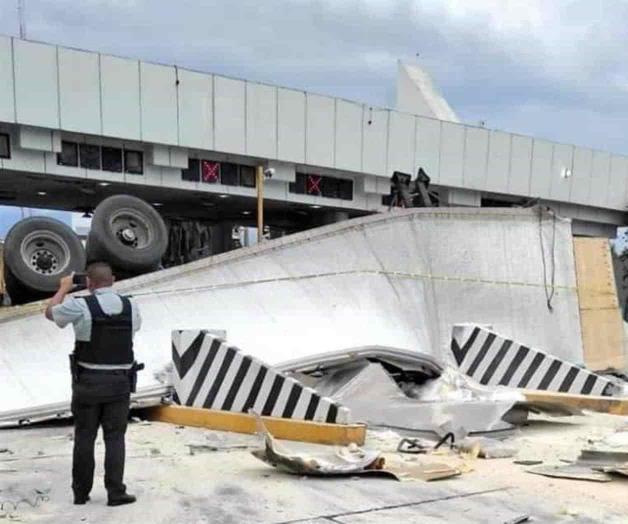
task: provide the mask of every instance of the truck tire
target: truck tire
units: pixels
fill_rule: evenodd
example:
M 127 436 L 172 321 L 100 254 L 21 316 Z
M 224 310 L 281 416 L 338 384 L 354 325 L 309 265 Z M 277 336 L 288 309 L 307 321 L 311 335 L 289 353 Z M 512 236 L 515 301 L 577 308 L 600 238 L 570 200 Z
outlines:
M 157 211 L 145 201 L 129 195 L 115 195 L 105 199 L 96 207 L 92 220 L 86 248 L 88 262 L 103 261 L 108 262 L 117 274 L 135 275 L 155 270 L 159 267 L 161 259 L 167 248 L 168 234 L 164 221 Z
M 31 217 L 16 223 L 7 234 L 3 250 L 4 264 L 4 272 L 7 290 L 13 304 L 19 304 L 47 297 L 54 293 L 58 288 L 60 278 L 76 271 L 84 271 L 86 260 L 85 252 L 80 239 L 69 226 L 62 222 L 48 217 Z

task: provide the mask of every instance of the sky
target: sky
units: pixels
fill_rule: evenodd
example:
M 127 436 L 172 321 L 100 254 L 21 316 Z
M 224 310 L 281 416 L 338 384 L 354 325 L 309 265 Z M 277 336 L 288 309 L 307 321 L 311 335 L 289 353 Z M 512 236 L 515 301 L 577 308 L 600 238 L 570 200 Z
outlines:
M 465 123 L 485 122 L 488 127 L 628 154 L 628 61 L 625 54 L 628 47 L 628 0 L 195 0 L 24 0 L 26 36 L 31 39 L 120 55 L 293 87 L 394 108 L 397 60 L 416 61 L 431 74 L 450 104 Z M 17 0 L 0 0 L 0 33 L 18 35 Z

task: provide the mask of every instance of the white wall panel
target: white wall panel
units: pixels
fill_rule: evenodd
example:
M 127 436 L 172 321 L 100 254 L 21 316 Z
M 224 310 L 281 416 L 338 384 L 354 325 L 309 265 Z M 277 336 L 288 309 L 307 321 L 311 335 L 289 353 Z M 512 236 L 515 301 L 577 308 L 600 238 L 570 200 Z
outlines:
M 606 207 L 617 209 L 624 211 L 628 203 L 626 200 L 626 180 L 628 177 L 628 158 L 623 156 L 613 155 L 611 159 L 610 174 L 607 192 Z
M 427 118 L 417 117 L 417 130 L 416 137 L 417 143 L 415 149 L 415 166 L 418 168 L 422 167 L 431 179 L 431 183 L 439 183 L 440 175 L 440 149 L 441 121 Z
M 216 76 L 214 80 L 215 116 L 215 149 L 218 151 L 241 154 L 245 154 L 245 82 L 237 80 Z
M 599 151 L 593 151 L 593 163 L 590 186 L 589 193 L 589 199 L 590 205 L 601 207 L 606 206 L 608 188 L 610 177 L 610 171 L 611 157 L 610 153 Z
M 552 162 L 553 148 L 553 144 L 547 141 L 535 139 L 533 145 L 532 166 L 530 182 L 530 197 L 549 198 L 550 190 Z
M 387 165 L 386 150 L 389 113 L 387 110 L 365 107 L 363 118 L 362 168 L 364 172 L 384 176 L 389 176 L 386 172 Z
M 53 131 L 46 129 L 35 127 L 23 126 L 19 126 L 17 134 L 20 149 L 29 149 L 43 151 L 53 151 Z
M 100 98 L 100 86 L 98 54 L 86 52 L 71 49 L 59 48 L 59 92 L 60 114 L 60 127 L 65 130 L 91 134 L 98 134 L 102 133 Z
M 532 138 L 518 135 L 512 135 L 511 146 L 510 173 L 508 181 L 508 192 L 517 195 L 528 196 L 530 189 L 530 175 L 531 171 L 533 142 Z
M 179 143 L 183 146 L 202 149 L 213 149 L 213 85 L 212 76 L 195 72 L 180 69 L 178 73 L 180 82 L 178 92 L 179 114 Z
M 170 158 L 169 147 L 162 145 L 152 145 L 150 148 L 146 157 L 146 161 L 151 164 L 157 166 L 161 166 L 170 167 Z
M 351 171 L 361 171 L 362 135 L 363 105 L 338 99 L 336 104 L 335 147 L 335 168 Z
M 414 162 L 415 158 L 416 130 L 416 120 L 415 116 L 409 114 L 397 112 L 391 112 L 389 120 L 387 173 L 391 176 L 394 171 L 400 171 L 410 174 L 414 177 L 416 171 Z
M 17 122 L 37 126 L 52 128 L 59 128 L 57 61 L 57 47 L 14 39 L 15 83 Z
M 6 169 L 20 171 L 28 171 L 41 173 L 45 171 L 44 156 L 45 158 L 46 153 L 42 151 L 29 150 L 14 148 L 12 150 L 10 159 L 3 159 L 3 167 Z M 14 139 L 16 135 L 12 135 L 12 144 L 17 143 Z
M 378 177 L 365 175 L 358 180 L 356 187 L 360 187 L 364 193 L 372 193 L 377 194 L 377 183 Z
M 180 148 L 176 147 L 169 147 L 170 166 L 171 168 L 180 169 L 185 169 L 189 166 L 188 157 L 188 153 L 187 149 Z
M 486 179 L 489 135 L 488 131 L 484 129 L 472 127 L 466 127 L 465 146 L 464 169 L 464 187 L 472 189 L 484 190 Z
M 269 158 L 276 158 L 277 154 L 277 88 L 272 86 L 258 84 L 247 82 L 246 87 L 246 145 L 247 155 Z
M 15 107 L 13 77 L 12 44 L 11 37 L 0 36 L 0 121 L 7 122 L 15 122 Z
M 101 67 L 101 90 L 103 135 L 107 136 L 140 140 L 141 135 L 140 124 L 140 97 L 139 66 L 137 61 L 105 55 L 101 55 L 100 63 Z
M 305 162 L 305 93 L 300 91 L 278 88 L 278 159 L 282 160 L 302 163 Z
M 586 148 L 577 147 L 574 152 L 574 156 L 571 192 L 570 195 L 570 202 L 582 204 L 588 204 L 590 183 L 591 183 L 591 176 L 593 161 L 593 150 Z
M 164 167 L 161 170 L 161 180 L 155 182 L 156 185 L 162 185 L 165 187 L 180 187 L 181 177 L 181 169 L 173 167 L 168 168 Z
M 127 173 L 122 174 L 126 183 L 153 186 L 159 186 L 163 185 L 163 171 L 170 168 L 148 164 L 144 164 L 144 174 L 140 176 Z
M 464 156 L 465 126 L 443 121 L 441 131 L 440 175 L 439 184 L 447 186 L 459 187 L 463 187 L 463 162 Z
M 152 64 L 142 62 L 140 66 L 141 108 L 142 139 L 146 141 L 169 144 L 178 144 L 178 133 L 176 72 L 174 67 Z
M 550 198 L 554 200 L 568 202 L 570 197 L 571 187 L 573 179 L 573 174 L 567 177 L 563 176 L 566 170 L 573 170 L 573 160 L 574 146 L 562 144 L 554 144 L 553 163 L 551 177 L 550 194 Z
M 510 172 L 510 162 L 511 134 L 499 131 L 491 131 L 490 134 L 487 172 L 485 190 L 493 192 L 504 193 L 507 191 Z
M 306 164 L 317 166 L 333 167 L 334 163 L 334 150 L 335 102 L 333 98 L 319 95 L 306 94 Z

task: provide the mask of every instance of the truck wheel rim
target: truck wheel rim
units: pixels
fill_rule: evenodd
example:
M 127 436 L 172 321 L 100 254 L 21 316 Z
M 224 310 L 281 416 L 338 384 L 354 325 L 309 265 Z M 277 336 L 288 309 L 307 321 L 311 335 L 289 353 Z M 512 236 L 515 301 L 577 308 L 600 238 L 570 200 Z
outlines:
M 109 221 L 110 230 L 119 243 L 125 247 L 133 249 L 140 249 L 145 248 L 151 244 L 155 236 L 154 230 L 150 223 L 142 214 L 127 208 L 118 210 L 111 214 Z
M 20 253 L 23 263 L 36 273 L 42 275 L 57 275 L 63 273 L 69 265 L 70 261 L 70 251 L 68 246 L 61 236 L 49 231 L 38 230 L 30 233 L 24 238 L 20 246 Z

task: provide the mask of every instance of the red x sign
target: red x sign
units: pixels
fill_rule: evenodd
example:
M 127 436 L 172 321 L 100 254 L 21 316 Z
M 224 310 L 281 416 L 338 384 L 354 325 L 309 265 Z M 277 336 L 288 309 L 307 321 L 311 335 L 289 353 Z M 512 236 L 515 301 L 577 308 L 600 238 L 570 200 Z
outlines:
M 218 162 L 203 160 L 201 163 L 201 168 L 202 182 L 207 183 L 216 183 L 219 181 L 220 173 L 220 163 Z
M 317 195 L 317 196 L 321 194 L 321 190 L 320 186 L 322 177 L 318 175 L 308 175 L 306 182 L 306 190 L 307 194 L 313 195 Z

